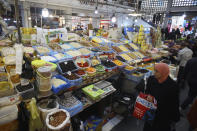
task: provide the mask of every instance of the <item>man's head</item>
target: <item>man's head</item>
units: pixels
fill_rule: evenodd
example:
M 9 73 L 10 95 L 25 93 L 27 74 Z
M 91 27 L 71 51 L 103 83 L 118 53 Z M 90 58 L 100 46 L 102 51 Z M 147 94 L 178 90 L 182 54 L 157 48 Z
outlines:
M 185 41 L 181 43 L 181 47 L 182 49 L 186 47 L 188 47 L 189 43 L 186 41 Z

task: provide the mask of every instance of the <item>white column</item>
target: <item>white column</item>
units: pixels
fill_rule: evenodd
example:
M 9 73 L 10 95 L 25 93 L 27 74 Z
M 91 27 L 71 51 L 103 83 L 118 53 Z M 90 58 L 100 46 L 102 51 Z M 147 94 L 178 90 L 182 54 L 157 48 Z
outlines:
M 32 27 L 31 20 L 27 19 L 30 17 L 31 17 L 30 6 L 29 2 L 23 2 L 22 5 L 22 12 L 21 10 L 22 14 L 21 12 L 23 22 L 23 26 L 26 27 Z

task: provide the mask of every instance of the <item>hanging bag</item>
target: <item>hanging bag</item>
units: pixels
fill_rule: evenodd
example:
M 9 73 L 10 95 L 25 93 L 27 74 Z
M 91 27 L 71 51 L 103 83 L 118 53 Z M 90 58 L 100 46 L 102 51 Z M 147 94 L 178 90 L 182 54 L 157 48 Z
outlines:
M 138 119 L 147 121 L 151 121 L 154 120 L 155 114 L 157 107 L 157 103 L 156 99 L 152 96 L 148 94 L 145 94 L 146 86 L 147 84 L 146 77 L 144 78 L 145 82 L 145 88 L 144 93 L 141 92 L 138 96 L 135 103 L 133 115 L 135 117 Z M 151 102 L 149 99 L 148 101 L 148 97 L 150 99 L 151 97 Z

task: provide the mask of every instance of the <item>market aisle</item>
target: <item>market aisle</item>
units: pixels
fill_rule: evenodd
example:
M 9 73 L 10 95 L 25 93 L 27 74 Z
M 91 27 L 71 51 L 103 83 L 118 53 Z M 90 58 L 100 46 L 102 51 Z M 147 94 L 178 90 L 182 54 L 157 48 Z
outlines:
M 137 121 L 134 117 L 130 116 L 130 117 L 123 119 L 123 121 L 122 121 L 116 126 L 111 130 L 114 131 L 143 131 L 143 122 L 141 121 L 139 121 L 139 125 L 137 125 Z M 188 121 L 187 121 L 186 117 L 181 117 L 181 120 L 177 123 L 176 127 L 176 131 L 188 131 L 189 125 Z M 188 90 L 188 86 L 186 86 L 186 88 L 182 90 L 181 89 L 180 98 L 180 103 L 182 103 L 185 98 L 186 98 Z M 188 111 L 188 108 L 184 113 L 184 115 L 186 115 Z

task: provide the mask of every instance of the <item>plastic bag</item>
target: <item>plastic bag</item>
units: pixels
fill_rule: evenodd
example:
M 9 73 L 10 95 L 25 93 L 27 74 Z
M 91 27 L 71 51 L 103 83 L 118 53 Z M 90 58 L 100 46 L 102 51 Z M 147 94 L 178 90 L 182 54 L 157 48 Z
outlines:
M 16 74 L 21 74 L 22 73 L 22 69 L 23 57 L 23 45 L 21 44 L 15 44 L 15 46 L 14 46 L 16 50 L 16 59 L 15 64 L 16 62 Z
M 39 111 L 36 105 L 36 101 L 35 98 L 32 98 L 31 102 L 29 103 L 27 107 L 30 112 L 31 116 L 30 114 L 29 129 L 30 131 L 34 131 L 38 129 L 42 129 L 43 125 L 40 118 Z
M 16 56 L 6 56 L 5 58 L 4 56 L 4 61 L 5 65 L 15 65 L 16 63 Z
M 11 47 L 5 47 L 1 49 L 1 52 L 2 56 L 15 55 L 15 49 Z
M 142 93 L 140 93 L 137 98 L 136 101 L 134 109 L 133 116 L 141 120 L 148 120 L 150 121 L 154 119 L 154 115 L 157 108 L 157 103 L 156 99 L 152 96 Z M 153 101 L 151 102 L 147 100 L 148 95 L 149 96 L 151 97 Z

